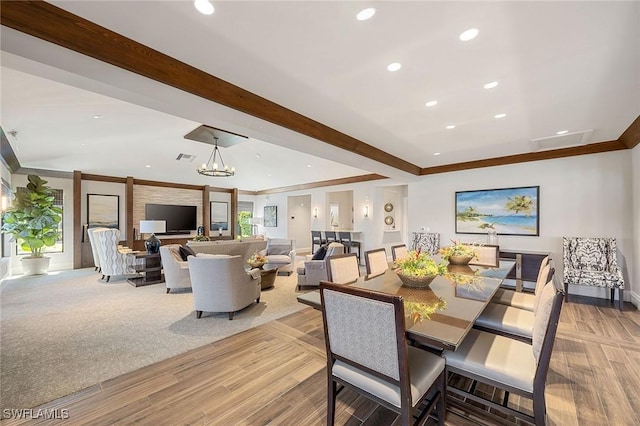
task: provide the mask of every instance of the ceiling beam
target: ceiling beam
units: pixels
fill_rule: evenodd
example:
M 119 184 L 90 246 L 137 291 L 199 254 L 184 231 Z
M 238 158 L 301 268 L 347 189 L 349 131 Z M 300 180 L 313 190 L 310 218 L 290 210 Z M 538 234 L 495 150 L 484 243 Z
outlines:
M 19 161 L 9 141 L 8 140 L 2 127 L 0 125 L 0 154 L 4 163 L 12 174 L 21 168 Z
M 369 174 L 367 175 L 363 175 L 315 182 L 270 189 L 266 190 L 256 191 L 253 195 L 263 195 L 286 192 L 301 190 L 305 190 L 322 187 L 350 184 L 375 180 L 387 179 L 387 177 L 376 174 Z
M 8 27 L 121 68 L 272 123 L 409 173 L 416 175 L 420 174 L 420 167 L 282 106 L 137 42 L 48 3 L 40 1 L 13 1 L 2 3 L 0 10 L 1 24 Z
M 619 138 L 618 141 L 624 144 L 628 149 L 632 149 L 640 143 L 640 115 L 634 121 L 625 131 Z

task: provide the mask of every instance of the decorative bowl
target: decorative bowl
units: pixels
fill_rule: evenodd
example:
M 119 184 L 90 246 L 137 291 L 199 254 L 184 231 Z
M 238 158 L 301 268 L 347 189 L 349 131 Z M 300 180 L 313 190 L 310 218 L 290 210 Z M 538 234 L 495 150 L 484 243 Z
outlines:
M 248 263 L 251 267 L 252 268 L 262 268 L 265 264 L 265 262 L 248 262 Z
M 468 265 L 469 263 L 473 258 L 473 256 L 464 256 L 462 255 L 458 256 L 453 255 L 448 258 L 448 262 L 453 265 Z
M 433 280 L 437 277 L 437 275 L 416 277 L 418 276 L 405 275 L 400 272 L 396 269 L 396 273 L 401 281 L 402 281 L 402 285 L 407 287 L 414 288 L 425 288 L 429 286 Z

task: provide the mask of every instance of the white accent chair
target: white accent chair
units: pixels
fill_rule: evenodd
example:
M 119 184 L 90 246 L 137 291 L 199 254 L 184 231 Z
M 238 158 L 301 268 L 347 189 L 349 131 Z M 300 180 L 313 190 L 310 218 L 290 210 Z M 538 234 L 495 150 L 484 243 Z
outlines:
M 454 351 L 445 350 L 443 354 L 445 358 L 448 371 L 472 379 L 474 383 L 464 389 L 453 386 L 457 381 L 449 381 L 448 392 L 457 395 L 468 401 L 472 401 L 539 426 L 546 425 L 545 384 L 560 315 L 564 292 L 551 283 L 544 288 L 540 300 L 534 326 L 531 344 L 506 337 L 473 329 L 465 338 L 461 346 Z M 510 408 L 508 399 L 510 394 L 520 395 L 533 400 L 533 416 Z M 475 393 L 476 389 L 486 391 L 486 386 L 475 386 L 478 382 L 504 390 L 504 401 L 491 401 Z M 451 405 L 463 404 L 459 398 L 448 398 Z
M 379 249 L 369 250 L 365 252 L 366 275 L 378 275 L 384 273 L 389 267 L 385 248 L 381 248 Z
M 260 251 L 259 254 L 267 257 L 267 262 L 264 267 L 264 269 L 269 269 L 278 268 L 278 274 L 283 274 L 290 275 L 293 271 L 293 264 L 295 260 L 296 253 L 295 246 L 295 240 L 289 239 L 274 239 L 276 238 L 267 240 L 266 249 Z
M 97 247 L 95 242 L 95 238 L 93 234 L 94 231 L 102 229 L 109 229 L 102 227 L 98 227 L 94 228 L 87 228 L 87 234 L 90 244 L 92 252 L 93 259 L 94 261 L 95 271 L 101 272 L 100 260 Z
M 328 281 L 339 284 L 347 284 L 356 281 L 359 277 L 359 268 L 357 254 L 355 253 L 349 253 L 347 254 L 329 256 L 326 258 L 327 266 L 327 271 Z
M 339 243 L 330 243 L 327 247 L 326 253 L 322 259 L 313 260 L 311 255 L 307 256 L 307 259 L 298 263 L 297 269 L 297 290 L 299 290 L 303 287 L 316 287 L 320 285 L 320 282 L 328 280 L 327 267 L 325 260 L 327 257 L 344 253 L 345 248 L 343 244 Z
M 106 278 L 106 282 L 110 281 L 111 276 L 124 275 L 132 273 L 130 268 L 134 262 L 133 257 L 129 256 L 125 253 L 118 250 L 118 243 L 120 239 L 120 231 L 117 229 L 102 228 L 93 231 L 93 235 L 99 256 L 102 275 L 102 279 Z
M 188 262 L 183 260 L 179 252 L 180 244 L 170 244 L 160 247 L 160 252 L 164 273 L 166 288 L 166 292 L 169 293 L 171 289 L 178 288 L 191 288 L 191 282 Z
M 418 413 L 416 424 L 424 424 L 429 414 L 436 408 L 439 426 L 445 423 L 446 369 L 444 359 L 432 353 L 408 345 L 406 339 L 404 306 L 402 297 L 323 282 L 320 287 L 327 357 L 327 425 L 334 425 L 337 389 L 338 384 L 348 387 L 365 397 L 399 414 L 401 418 L 398 424 L 407 425 L 414 423 L 414 412 Z M 421 409 L 424 403 L 427 408 Z
M 188 262 L 194 300 L 196 318 L 201 318 L 203 312 L 228 312 L 229 320 L 233 319 L 234 313 L 248 306 L 254 302 L 259 303 L 261 291 L 260 278 L 259 273 L 256 278 L 245 270 L 245 264 L 241 256 L 213 255 L 200 254 L 196 256 L 188 256 Z

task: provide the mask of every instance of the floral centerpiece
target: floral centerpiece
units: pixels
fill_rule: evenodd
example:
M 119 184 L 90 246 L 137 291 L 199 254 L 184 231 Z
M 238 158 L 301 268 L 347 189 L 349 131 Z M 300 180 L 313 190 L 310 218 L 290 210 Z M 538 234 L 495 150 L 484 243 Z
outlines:
M 267 263 L 267 259 L 266 256 L 261 255 L 257 253 L 254 253 L 247 261 L 248 264 L 253 268 L 262 268 L 263 265 Z
M 394 267 L 397 274 L 405 286 L 412 287 L 427 287 L 435 277 L 443 274 L 447 271 L 445 263 L 438 264 L 428 255 L 418 250 L 410 250 L 406 256 L 395 260 Z
M 477 257 L 476 248 L 482 244 L 474 243 L 469 244 L 460 242 L 456 240 L 451 240 L 453 244 L 449 246 L 440 249 L 439 253 L 443 258 L 451 264 L 458 265 L 465 265 Z

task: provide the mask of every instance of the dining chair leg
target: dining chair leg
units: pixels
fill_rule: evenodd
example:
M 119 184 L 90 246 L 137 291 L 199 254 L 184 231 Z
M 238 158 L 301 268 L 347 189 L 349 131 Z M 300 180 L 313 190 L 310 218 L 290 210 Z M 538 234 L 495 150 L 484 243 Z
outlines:
M 337 389 L 336 386 L 336 382 L 329 378 L 328 384 L 327 401 L 327 426 L 333 426 L 335 418 L 335 410 Z
M 539 386 L 534 392 L 533 401 L 533 407 L 535 423 L 536 426 L 542 426 L 546 425 L 546 407 L 544 391 L 544 385 L 541 390 Z

